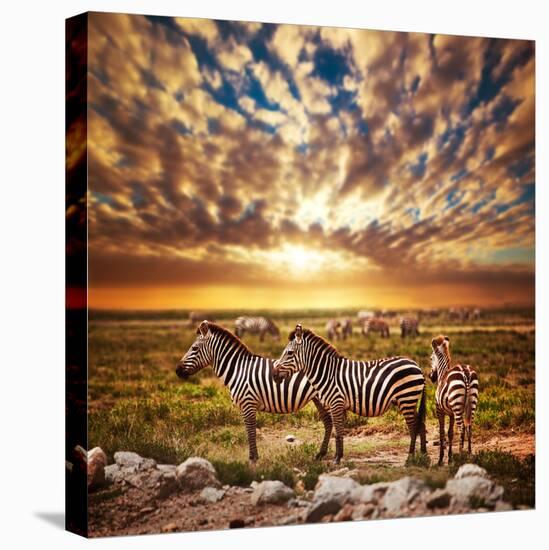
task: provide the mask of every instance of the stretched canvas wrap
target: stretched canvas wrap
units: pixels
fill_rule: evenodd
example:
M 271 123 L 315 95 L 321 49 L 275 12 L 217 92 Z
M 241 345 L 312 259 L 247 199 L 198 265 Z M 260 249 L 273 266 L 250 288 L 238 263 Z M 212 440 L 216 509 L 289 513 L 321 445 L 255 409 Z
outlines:
M 87 12 L 66 21 L 66 481 L 67 529 L 91 537 L 531 509 L 535 504 L 535 287 L 535 50 L 533 41 L 294 25 Z

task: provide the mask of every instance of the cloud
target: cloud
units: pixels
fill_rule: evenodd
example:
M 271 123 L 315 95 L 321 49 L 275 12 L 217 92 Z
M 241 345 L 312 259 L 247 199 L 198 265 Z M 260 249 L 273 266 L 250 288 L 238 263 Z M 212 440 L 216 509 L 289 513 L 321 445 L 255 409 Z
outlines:
M 88 148 L 90 280 L 92 285 L 215 284 L 283 285 L 301 279 L 285 258 L 301 255 L 318 268 L 306 273 L 318 286 L 329 280 L 342 285 L 408 285 L 469 285 L 477 290 L 504 283 L 498 273 L 509 273 L 509 281 L 531 281 L 533 275 L 535 162 L 534 155 L 535 96 L 533 44 L 522 41 L 280 25 L 224 24 L 206 20 L 180 19 L 153 20 L 140 16 L 94 14 L 90 15 Z M 81 120 L 70 127 L 71 144 L 82 134 Z M 68 163 L 81 159 L 81 150 L 71 148 Z

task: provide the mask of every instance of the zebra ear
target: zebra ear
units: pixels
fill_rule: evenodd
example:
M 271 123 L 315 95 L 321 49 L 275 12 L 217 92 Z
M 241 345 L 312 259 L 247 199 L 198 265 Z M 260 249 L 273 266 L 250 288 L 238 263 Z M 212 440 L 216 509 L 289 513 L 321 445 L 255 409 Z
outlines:
M 203 337 L 205 337 L 209 329 L 208 322 L 209 321 L 205 320 L 199 325 L 198 329 L 198 333 Z
M 301 344 L 302 340 L 302 326 L 301 324 L 297 324 L 296 326 L 295 333 L 295 337 L 296 343 Z

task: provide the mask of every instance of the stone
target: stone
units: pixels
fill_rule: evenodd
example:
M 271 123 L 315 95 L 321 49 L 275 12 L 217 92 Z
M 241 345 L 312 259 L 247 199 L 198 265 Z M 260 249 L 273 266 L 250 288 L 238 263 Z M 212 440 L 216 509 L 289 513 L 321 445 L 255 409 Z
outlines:
M 330 515 L 336 514 L 342 507 L 337 500 L 333 499 L 324 499 L 313 502 L 307 510 L 305 516 L 305 521 L 308 523 L 315 523 L 321 521 L 325 516 Z
M 360 520 L 365 519 L 371 517 L 373 513 L 376 509 L 375 505 L 371 503 L 361 503 L 353 507 L 353 511 L 351 517 L 352 520 Z
M 349 500 L 352 493 L 360 486 L 355 480 L 345 477 L 336 477 L 329 475 L 321 475 L 315 489 L 313 499 L 314 501 L 331 500 L 336 501 L 341 507 Z
M 290 443 L 294 442 L 296 439 L 296 437 L 292 434 L 290 434 L 285 437 L 286 441 Z
M 428 496 L 426 500 L 426 504 L 427 508 L 431 509 L 444 508 L 449 508 L 452 497 L 451 494 L 444 489 L 439 488 L 434 491 Z
M 352 505 L 348 503 L 347 503 L 339 511 L 334 517 L 334 521 L 350 521 L 352 518 L 352 514 L 354 509 Z
M 169 523 L 164 525 L 161 529 L 162 532 L 166 533 L 178 531 L 178 527 L 176 523 L 175 522 L 171 522 Z
M 103 450 L 99 447 L 95 447 L 87 453 L 87 485 L 89 490 L 97 489 L 105 484 L 105 468 L 107 465 L 107 457 Z
M 483 468 L 475 464 L 467 463 L 469 464 L 464 464 L 459 468 L 454 477 L 454 479 L 461 479 L 467 477 L 476 477 L 487 478 L 489 477 L 487 471 Z
M 180 487 L 186 490 L 198 490 L 209 486 L 218 488 L 222 485 L 217 478 L 216 472 L 214 467 L 208 460 L 198 457 L 191 457 L 181 464 L 176 468 L 175 477 Z
M 388 482 L 380 482 L 356 487 L 351 493 L 350 497 L 350 501 L 354 503 L 372 503 L 377 504 L 381 500 L 391 484 Z
M 124 451 L 119 451 L 114 454 L 114 459 L 116 464 L 122 468 L 126 468 L 131 469 L 134 471 L 138 471 L 155 468 L 157 463 L 152 459 L 148 458 L 144 458 L 134 452 Z
M 105 481 L 110 484 L 119 482 L 123 481 L 123 474 L 121 468 L 116 464 L 111 464 L 104 468 L 105 477 Z
M 470 476 L 457 479 L 451 479 L 446 482 L 446 491 L 453 496 L 453 503 L 459 506 L 477 508 L 483 506 L 494 507 L 497 501 L 502 499 L 504 489 L 496 484 L 492 481 L 483 477 L 473 476 Z
M 281 504 L 286 502 L 294 496 L 294 491 L 279 480 L 270 480 L 268 481 L 264 481 L 256 485 L 251 496 L 251 501 L 253 505 L 270 504 Z
M 421 480 L 407 476 L 399 480 L 392 482 L 384 495 L 382 504 L 388 515 L 394 516 L 398 516 L 402 514 L 407 506 L 424 491 L 427 489 L 425 483 Z
M 214 487 L 205 487 L 201 492 L 198 498 L 200 502 L 207 504 L 212 504 L 222 500 L 225 495 L 225 491 Z
M 306 500 L 298 498 L 291 498 L 288 502 L 287 504 L 288 508 L 301 508 L 309 506 L 310 503 Z

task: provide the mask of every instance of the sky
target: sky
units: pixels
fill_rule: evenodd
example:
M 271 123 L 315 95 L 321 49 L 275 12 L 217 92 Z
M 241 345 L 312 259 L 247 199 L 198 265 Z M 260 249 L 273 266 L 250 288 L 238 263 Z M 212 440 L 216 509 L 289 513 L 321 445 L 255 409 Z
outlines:
M 89 302 L 91 308 L 308 308 L 377 306 L 391 308 L 426 307 L 466 304 L 534 303 L 535 117 L 535 45 L 529 41 L 334 28 L 92 13 L 88 25 L 88 196 Z

